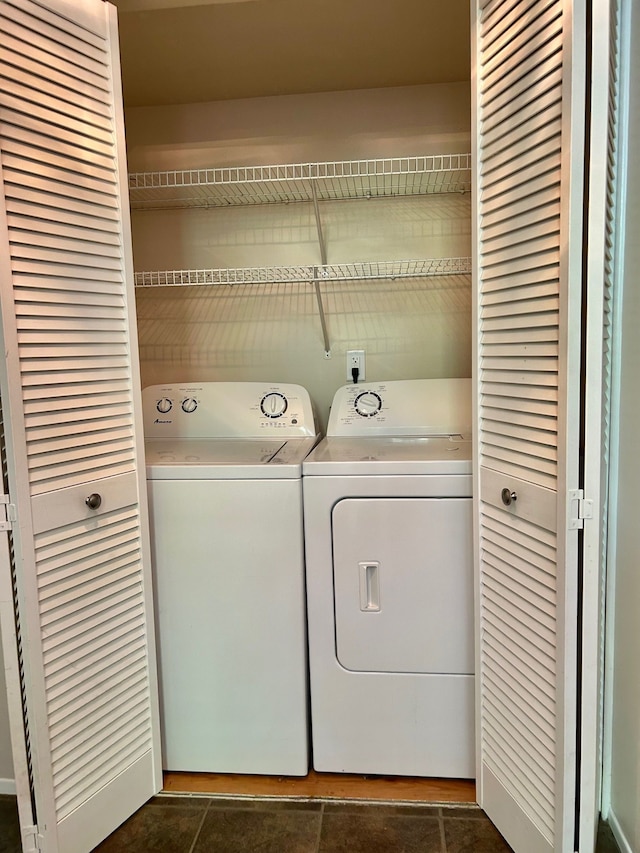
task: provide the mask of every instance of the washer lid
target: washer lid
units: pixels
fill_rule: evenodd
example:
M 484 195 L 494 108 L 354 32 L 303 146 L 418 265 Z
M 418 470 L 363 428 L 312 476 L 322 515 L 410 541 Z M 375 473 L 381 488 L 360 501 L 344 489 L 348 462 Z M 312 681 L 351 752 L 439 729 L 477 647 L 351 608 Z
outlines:
M 395 475 L 454 474 L 467 475 L 472 473 L 472 442 L 469 436 L 453 435 L 434 437 L 382 437 L 360 438 L 328 437 L 322 440 L 317 447 L 304 462 L 303 471 L 304 476 L 328 476 Z
M 301 476 L 301 464 L 316 442 L 316 437 L 284 440 L 280 439 L 147 439 L 145 447 L 147 479 L 254 479 L 295 478 Z

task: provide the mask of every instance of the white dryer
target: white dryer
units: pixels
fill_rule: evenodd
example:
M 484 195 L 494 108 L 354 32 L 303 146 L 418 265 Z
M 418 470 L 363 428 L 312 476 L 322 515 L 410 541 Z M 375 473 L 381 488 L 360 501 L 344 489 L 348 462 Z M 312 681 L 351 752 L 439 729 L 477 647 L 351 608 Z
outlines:
M 309 394 L 301 386 L 260 383 L 198 383 L 147 387 L 142 394 L 155 587 L 164 765 L 169 770 L 301 775 L 308 772 L 308 700 L 301 475 L 302 461 L 317 441 Z
M 313 765 L 317 771 L 465 778 L 474 777 L 474 633 L 472 552 L 471 387 L 468 379 L 394 381 L 351 385 L 338 389 L 333 402 L 326 437 L 303 463 L 303 474 Z

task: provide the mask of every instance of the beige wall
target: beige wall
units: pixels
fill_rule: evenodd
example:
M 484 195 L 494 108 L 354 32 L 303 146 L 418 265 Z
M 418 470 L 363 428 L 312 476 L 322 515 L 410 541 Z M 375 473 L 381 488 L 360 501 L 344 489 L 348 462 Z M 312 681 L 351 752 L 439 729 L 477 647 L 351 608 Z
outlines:
M 187 380 L 263 380 L 300 383 L 309 389 L 324 423 L 335 389 L 346 381 L 345 351 L 352 348 L 365 349 L 368 380 L 471 375 L 470 281 L 467 276 L 435 279 L 323 286 L 332 358 L 326 359 L 315 295 L 311 285 L 274 285 L 222 288 L 138 289 L 139 334 L 143 384 Z M 212 166 L 284 163 L 464 152 L 470 148 L 470 86 L 463 83 L 259 99 L 128 110 L 126 119 L 129 171 Z M 133 212 L 132 217 L 135 268 L 140 270 L 307 264 L 320 263 L 313 210 L 309 203 L 211 210 Z M 329 263 L 470 255 L 470 195 L 321 203 Z
M 638 450 L 638 426 L 640 422 L 640 335 L 640 288 L 638 284 L 638 271 L 640 267 L 640 245 L 638 241 L 640 226 L 640 164 L 636 153 L 640 150 L 640 60 L 636 46 L 640 37 L 640 9 L 636 3 L 629 3 L 632 15 L 630 117 L 628 147 L 627 215 L 625 238 L 622 325 L 621 391 L 619 422 L 619 471 L 617 487 L 617 521 L 614 528 L 616 548 L 615 583 L 615 600 L 608 616 L 615 616 L 613 661 L 613 702 L 611 725 L 611 818 L 631 851 L 640 851 L 640 526 L 638 522 L 638 490 L 640 482 L 640 454 Z

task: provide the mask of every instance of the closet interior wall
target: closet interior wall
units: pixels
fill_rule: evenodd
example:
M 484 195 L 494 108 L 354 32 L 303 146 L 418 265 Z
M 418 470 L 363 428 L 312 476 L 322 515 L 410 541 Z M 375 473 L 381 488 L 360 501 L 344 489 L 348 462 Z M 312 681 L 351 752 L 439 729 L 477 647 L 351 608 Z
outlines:
M 367 380 L 469 376 L 471 367 L 471 283 L 469 274 L 399 280 L 340 282 L 321 284 L 332 356 L 326 358 L 315 292 L 309 283 L 151 287 L 136 290 L 143 385 L 182 381 L 263 381 L 300 383 L 309 389 L 324 428 L 334 390 L 346 381 L 345 350 L 365 349 Z M 125 115 L 129 172 L 315 162 L 455 153 L 470 151 L 470 85 L 461 83 L 260 98 L 174 106 L 129 108 Z M 302 202 L 219 208 L 131 211 L 135 271 L 226 268 L 321 263 L 313 204 Z M 470 194 L 452 194 L 319 202 L 328 263 L 470 256 Z

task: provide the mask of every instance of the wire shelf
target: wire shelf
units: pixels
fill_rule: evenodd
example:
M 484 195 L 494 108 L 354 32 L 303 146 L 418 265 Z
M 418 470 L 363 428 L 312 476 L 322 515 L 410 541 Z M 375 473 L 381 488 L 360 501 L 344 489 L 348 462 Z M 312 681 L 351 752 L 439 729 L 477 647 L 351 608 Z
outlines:
M 219 269 L 181 270 L 139 272 L 135 274 L 135 287 L 164 287 L 206 285 L 305 283 L 377 280 L 388 280 L 448 275 L 471 274 L 471 258 L 443 258 L 437 259 L 367 262 L 310 266 L 283 266 Z
M 131 173 L 129 177 L 130 204 L 133 209 L 151 209 L 195 207 L 222 207 L 236 205 L 313 201 L 315 191 L 318 200 L 372 198 L 470 191 L 471 182 L 471 154 L 451 154 L 412 157 L 297 164 Z

